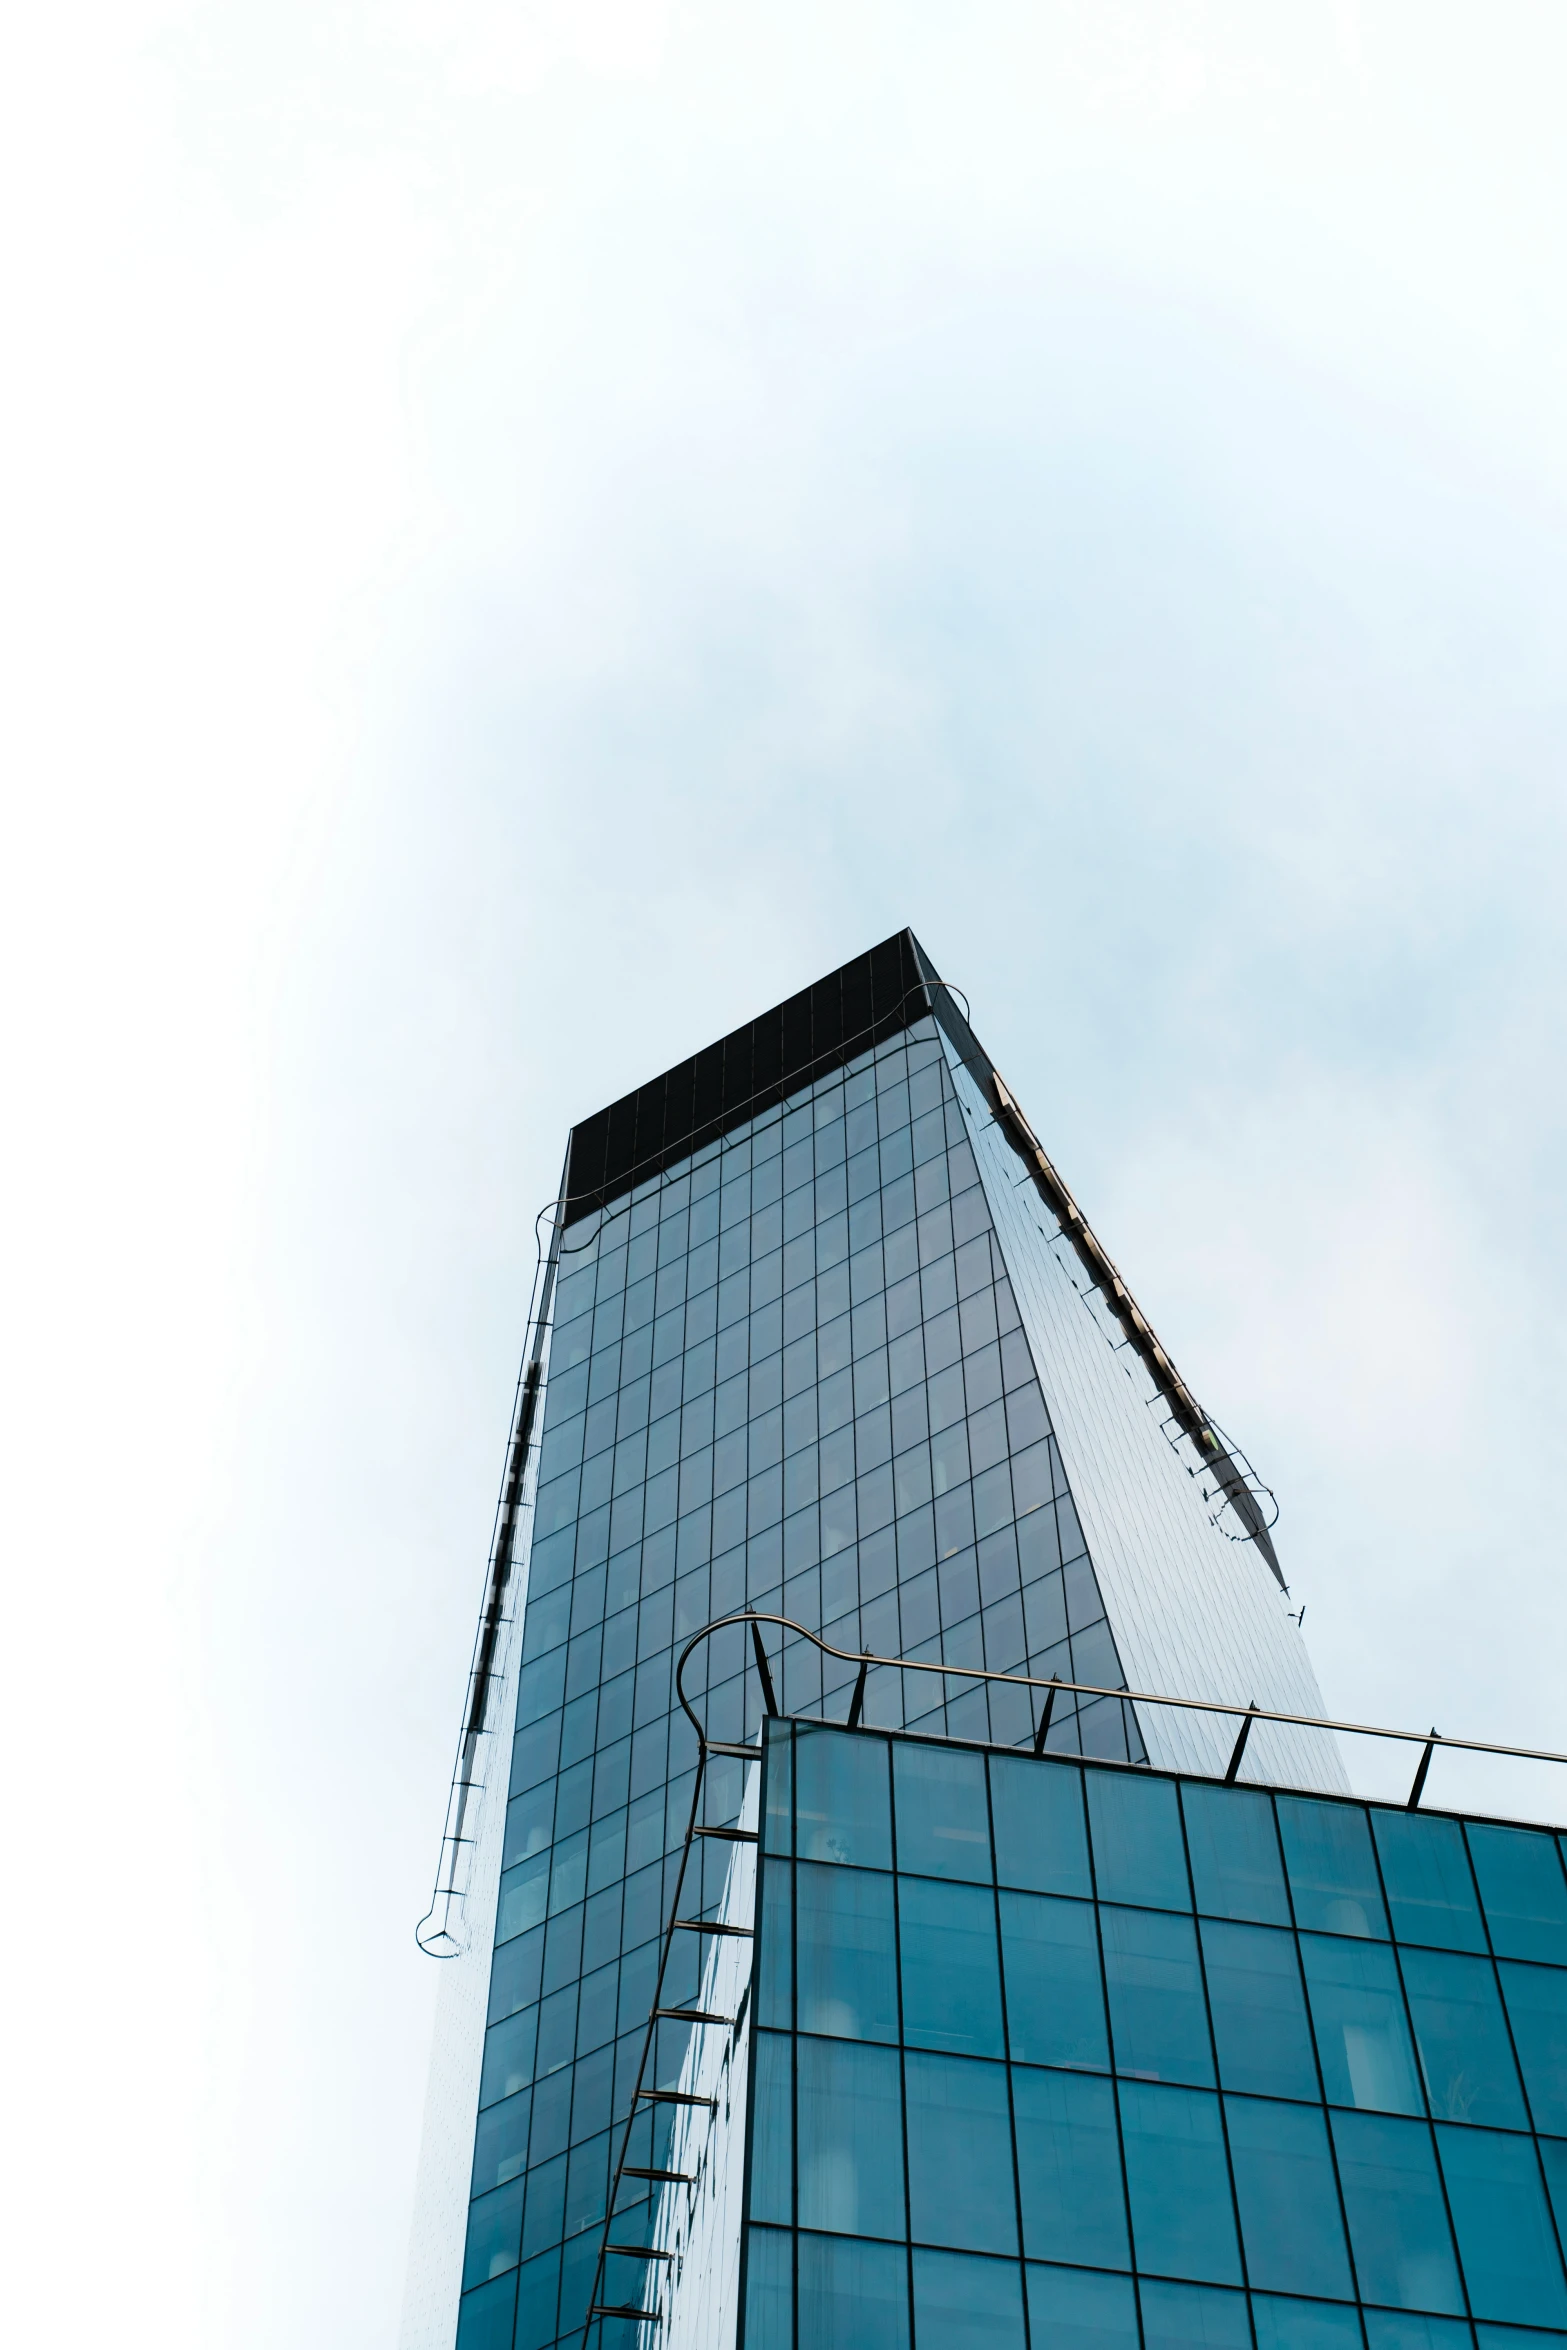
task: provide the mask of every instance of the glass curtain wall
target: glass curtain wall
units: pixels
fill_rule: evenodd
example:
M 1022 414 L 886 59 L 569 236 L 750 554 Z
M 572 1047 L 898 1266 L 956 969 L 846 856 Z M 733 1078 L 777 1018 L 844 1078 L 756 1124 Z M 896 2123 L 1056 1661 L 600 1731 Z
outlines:
M 693 1782 L 695 1741 L 672 1696 L 673 1662 L 692 1631 L 748 1603 L 809 1623 L 843 1647 L 1124 1684 L 935 1027 L 929 1018 L 676 1165 L 562 1234 L 459 2334 L 460 2350 L 539 2350 L 581 2332 L 601 2230 L 613 2126 L 627 2111 Z M 908 1675 L 907 1720 L 964 1738 L 1016 1744 L 1032 1734 L 1027 1698 Z M 714 1737 L 755 1735 L 758 1703 L 740 1631 L 711 1642 L 691 1683 Z M 1130 1708 L 1111 1700 L 1055 1713 L 1052 1747 L 1135 1760 L 1143 1754 Z M 809 1713 L 853 1675 L 773 1636 L 774 1670 L 787 1708 Z M 873 1720 L 897 1726 L 905 1700 L 886 1674 L 872 1681 Z M 671 2033 L 658 2067 L 672 2078 L 682 2054 Z
M 1567 1872 L 1551 1832 L 778 1722 L 768 1724 L 743 2350 L 1259 2350 L 1538 2350 L 1567 2338 Z

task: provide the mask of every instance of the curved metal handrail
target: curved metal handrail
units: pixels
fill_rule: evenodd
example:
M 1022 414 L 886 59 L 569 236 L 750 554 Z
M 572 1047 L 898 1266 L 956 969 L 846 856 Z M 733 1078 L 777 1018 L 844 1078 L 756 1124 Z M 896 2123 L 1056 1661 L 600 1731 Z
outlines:
M 694 1634 L 683 1649 L 675 1673 L 675 1692 L 704 1749 L 713 1745 L 686 1695 L 683 1676 L 687 1662 L 698 1647 L 723 1628 L 751 1624 L 766 1701 L 772 1688 L 758 1627 L 768 1623 L 806 1639 L 823 1654 L 860 1668 L 850 1712 L 850 1726 L 858 1726 L 867 1676 L 872 1666 L 1025 1687 L 1046 1692 L 1052 1704 L 1057 1693 L 1113 1698 L 1137 1705 L 1149 1705 L 1236 1718 L 1243 1724 L 1228 1775 L 1232 1777 L 1254 1722 L 1276 1723 L 1348 1735 L 1369 1736 L 1418 1745 L 1425 1749 L 1410 1802 L 1417 1804 L 1436 1747 L 1567 1766 L 1567 1754 L 1462 1737 L 1311 1716 L 1218 1699 L 1199 1699 L 977 1667 L 843 1650 L 800 1622 L 772 1612 L 746 1609 L 713 1621 Z M 1043 1751 L 1043 1740 L 1036 1737 L 1036 1751 Z M 779 1711 L 775 1701 L 766 1708 L 771 1713 Z

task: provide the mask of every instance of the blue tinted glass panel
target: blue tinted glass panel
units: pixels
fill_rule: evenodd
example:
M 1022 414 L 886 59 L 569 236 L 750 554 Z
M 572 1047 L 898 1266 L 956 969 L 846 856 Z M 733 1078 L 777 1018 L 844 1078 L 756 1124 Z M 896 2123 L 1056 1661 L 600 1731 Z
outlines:
M 792 2221 L 793 2117 L 792 2042 L 784 2035 L 763 2031 L 757 2035 L 753 2116 L 751 2126 L 753 2148 L 750 2209 L 753 2218 L 787 2225 Z
M 799 1858 L 876 1869 L 891 1868 L 891 1851 L 888 1794 L 888 1747 L 882 1739 L 842 1732 L 799 1729 L 794 1740 L 797 1853 Z
M 1010 2053 L 1016 2062 L 1107 2069 L 1109 2056 L 1094 1909 L 1085 1903 L 1005 1891 L 999 1896 Z
M 898 2035 L 897 1975 L 895 1949 L 893 1879 L 887 1874 L 801 1862 L 796 1869 L 798 2020 L 800 2030 L 848 2039 L 895 2042 Z
M 786 1856 L 792 1851 L 792 1734 L 787 1724 L 769 1718 L 764 1723 L 766 1759 L 765 1764 L 765 1809 L 763 1827 L 763 1845 L 767 1852 Z
M 1120 2086 L 1120 2105 L 1134 2247 L 1139 2268 L 1198 2281 L 1240 2282 L 1240 2269 L 1218 2100 L 1212 2094 L 1127 2081 Z
M 1468 1839 L 1494 1949 L 1499 1956 L 1567 1964 L 1567 1886 L 1555 1838 L 1543 1832 L 1469 1824 Z
M 1352 2251 L 1363 2299 L 1407 2310 L 1462 2314 L 1463 2303 L 1429 2127 L 1424 2123 L 1342 2111 L 1331 2116 Z
M 957 2253 L 916 2250 L 912 2259 L 916 2350 L 1023 2350 L 1024 2332 L 1020 2267 L 1015 2262 L 969 2258 Z
M 1088 1803 L 1097 1891 L 1103 1901 L 1185 1910 L 1191 1907 L 1179 1809 L 1174 1784 L 1166 1780 L 1102 1771 L 1086 1773 Z
M 989 1887 L 941 1883 L 933 1879 L 899 1877 L 898 1902 L 905 2041 L 910 2045 L 965 2055 L 1000 2057 L 1004 2054 L 995 1898 Z
M 1369 2309 L 1362 2312 L 1370 2350 L 1472 2350 L 1473 2338 L 1470 2327 L 1461 2320 L 1438 2316 Z
M 745 2333 L 746 2350 L 793 2350 L 793 2235 L 787 2232 L 753 2225 L 746 2232 Z
M 1485 1952 L 1486 1942 L 1461 1828 L 1457 1821 L 1378 1808 L 1370 1815 L 1396 1938 L 1466 1952 Z
M 793 1954 L 794 1936 L 792 1874 L 788 1862 L 768 1859 L 762 1863 L 761 1930 L 757 2014 L 762 2025 L 788 2030 L 793 2024 Z
M 1471 2310 L 1474 2316 L 1528 2325 L 1567 2327 L 1567 2287 L 1533 2145 L 1527 2137 L 1449 2126 L 1438 2128 L 1437 2139 Z
M 1248 2277 L 1253 2285 L 1272 2292 L 1348 2299 L 1353 2291 L 1325 2119 L 1317 2107 L 1233 2097 L 1225 2102 Z
M 1494 1973 L 1488 1959 L 1443 1950 L 1411 1948 L 1402 1954 L 1404 1981 L 1430 2110 L 1435 2118 L 1522 2129 L 1528 2124 Z
M 1138 2350 L 1137 2307 L 1130 2278 L 1080 2269 L 1030 2264 L 1025 2272 L 1031 2336 L 1036 2345 L 1051 2344 L 1053 2350 Z
M 899 1870 L 926 1875 L 983 1882 L 991 1879 L 990 1846 L 984 1760 L 983 1755 L 902 1742 L 894 1748 Z
M 1385 1939 L 1387 1928 L 1367 1818 L 1357 1806 L 1280 1796 L 1277 1808 L 1296 1920 L 1300 1926 L 1341 1935 Z
M 1013 2074 L 1014 2111 L 1025 2252 L 1034 2257 L 1125 2268 L 1129 2262 L 1124 2191 L 1118 2150 L 1113 2092 L 1106 2079 L 1017 2068 Z
M 1291 1921 L 1272 1804 L 1266 1795 L 1238 1788 L 1207 1787 L 1186 1782 L 1181 1791 L 1197 1909 L 1214 1917 L 1285 1926 Z
M 901 2246 L 846 2237 L 803 2233 L 800 2237 L 798 2290 L 801 2342 L 825 2350 L 905 2350 L 909 2337 L 907 2261 Z
M 517 2265 L 521 2233 L 523 2189 L 520 2179 L 470 2203 L 463 2275 L 464 2290 L 484 2283 Z
M 1245 2295 L 1206 2287 L 1149 2280 L 1141 2286 L 1145 2350 L 1250 2350 Z
M 1204 1920 L 1201 1932 L 1220 2082 L 1226 2089 L 1270 2096 L 1316 2099 L 1318 2082 L 1294 1936 L 1275 1929 Z
M 1144 2079 L 1174 2081 L 1193 2086 L 1212 2086 L 1214 2074 L 1195 1926 L 1190 1918 L 1160 1911 L 1123 1909 L 1105 1905 L 1100 1913 L 1115 2069 Z
M 1258 2350 L 1363 2350 L 1358 2312 L 1354 2308 L 1328 2303 L 1253 2294 L 1252 2313 Z
M 1423 2107 L 1395 1962 L 1390 1948 L 1307 1934 L 1301 1937 L 1301 1949 L 1325 2092 L 1329 2102 L 1385 2112 L 1419 2114 Z
M 1535 2127 L 1543 2132 L 1567 2135 L 1567 1970 L 1502 1962 L 1498 1969 Z
M 516 2287 L 515 2273 L 509 2275 L 464 2296 L 461 2304 L 456 2341 L 458 2350 L 512 2350 Z
M 801 2036 L 798 2044 L 799 2224 L 838 2233 L 896 2237 L 905 2233 L 902 2140 L 897 2055 L 893 2050 Z
M 1017 2233 L 1006 2069 L 1000 2065 L 912 2053 L 905 2058 L 911 2232 L 917 2241 L 981 2250 L 1015 2252 Z
M 1083 1804 L 1083 1772 L 1073 1765 L 992 1756 L 990 1770 L 998 1882 L 1004 1885 L 1040 1892 L 1087 1897 L 1092 1890 Z
M 1539 2143 L 1549 2194 L 1557 2224 L 1559 2239 L 1567 2243 L 1567 2141 L 1542 2137 Z
M 539 2350 L 554 2338 L 557 2324 L 561 2255 L 558 2247 L 523 2264 L 517 2275 L 517 2298 L 514 2342 L 516 2350 Z

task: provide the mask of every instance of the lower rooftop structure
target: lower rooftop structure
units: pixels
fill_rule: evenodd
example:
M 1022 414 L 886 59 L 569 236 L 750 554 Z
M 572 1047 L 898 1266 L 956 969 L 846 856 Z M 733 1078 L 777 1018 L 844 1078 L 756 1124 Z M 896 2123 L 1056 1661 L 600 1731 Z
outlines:
M 730 2350 L 1505 2350 L 1538 2350 L 1567 2336 L 1567 1880 L 1559 1835 L 1503 1822 L 769 1714 L 757 1762 L 713 1755 L 695 1810 L 739 1808 L 731 1820 L 697 1818 L 680 1906 L 698 1924 L 705 1866 L 715 1932 L 702 1986 L 704 2050 L 669 2079 L 682 2104 L 660 2104 L 659 2022 L 650 2031 L 645 2086 L 621 2151 L 589 2339 Z M 547 2262 L 499 2285 L 523 2344 L 551 2290 Z M 720 1872 L 705 1858 L 734 1836 Z

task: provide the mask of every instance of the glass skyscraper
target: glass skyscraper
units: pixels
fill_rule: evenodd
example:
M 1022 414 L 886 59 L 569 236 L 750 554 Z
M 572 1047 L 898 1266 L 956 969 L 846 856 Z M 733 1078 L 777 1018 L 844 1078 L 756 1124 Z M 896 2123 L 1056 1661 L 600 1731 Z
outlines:
M 427 1948 L 447 1955 L 404 2350 L 546 2350 L 558 2343 L 867 2350 L 1474 2350 L 1567 2329 L 1567 1878 L 1553 1837 L 1353 1802 L 1331 1732 L 1206 1710 L 1196 1701 L 1315 1718 L 1323 1711 L 1271 1540 L 1272 1497 L 1188 1389 L 917 941 L 906 931 L 574 1130 L 540 1280 Z

